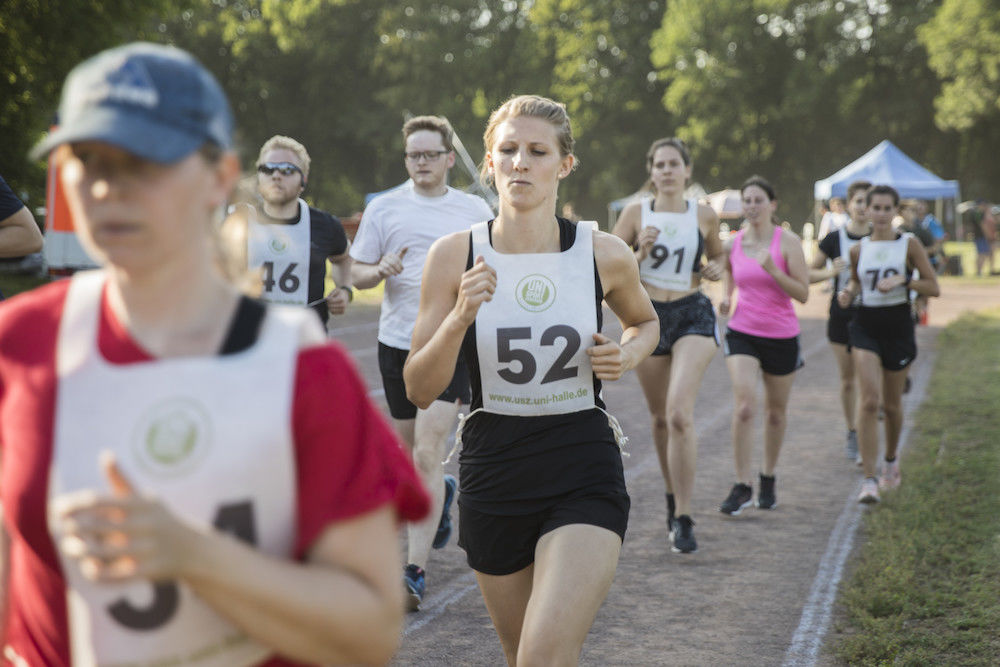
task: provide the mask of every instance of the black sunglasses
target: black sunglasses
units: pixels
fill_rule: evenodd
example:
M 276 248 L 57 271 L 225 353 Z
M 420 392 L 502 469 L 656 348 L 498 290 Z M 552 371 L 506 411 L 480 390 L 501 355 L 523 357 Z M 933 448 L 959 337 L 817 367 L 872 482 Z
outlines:
M 276 171 L 284 176 L 288 176 L 294 173 L 302 174 L 302 170 L 297 166 L 288 162 L 266 162 L 258 165 L 257 170 L 260 173 L 270 176 Z

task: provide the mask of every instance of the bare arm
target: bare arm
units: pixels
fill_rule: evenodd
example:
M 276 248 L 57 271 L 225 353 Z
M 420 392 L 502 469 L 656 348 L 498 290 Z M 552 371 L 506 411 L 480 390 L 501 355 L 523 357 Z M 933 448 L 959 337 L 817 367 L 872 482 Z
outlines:
M 431 246 L 422 278 L 420 306 L 411 341 L 410 351 L 404 369 L 404 379 L 408 398 L 419 407 L 426 408 L 437 398 L 450 382 L 467 329 L 473 322 L 481 304 L 492 299 L 496 284 L 496 272 L 479 257 L 471 269 L 465 270 L 469 250 L 470 236 L 469 232 L 459 232 L 439 239 Z
M 759 260 L 763 269 L 772 276 L 784 292 L 794 299 L 802 303 L 807 301 L 809 289 L 809 273 L 799 237 L 793 233 L 782 230 L 781 248 L 788 270 L 787 274 L 776 266 L 769 252 L 762 251 Z
M 911 237 L 908 243 L 907 258 L 910 265 L 915 267 L 919 273 L 919 279 L 911 280 L 908 287 L 923 296 L 936 297 L 940 296 L 940 289 L 935 272 L 932 267 L 927 253 L 923 246 L 915 237 Z
M 732 303 L 732 296 L 735 290 L 735 282 L 732 274 L 731 255 L 733 245 L 731 237 L 723 243 L 723 252 L 724 256 L 722 265 L 724 270 L 723 279 L 723 295 L 718 305 L 719 314 L 723 316 L 728 316 Z
M 643 261 L 648 255 L 659 233 L 658 229 L 654 227 L 641 228 L 641 202 L 633 202 L 625 207 L 618 219 L 612 233 L 623 240 L 630 247 L 637 262 Z
M 352 267 L 353 261 L 349 254 L 350 241 L 342 254 L 327 257 L 331 263 L 333 281 L 336 286 L 326 297 L 327 306 L 330 313 L 336 315 L 344 313 L 348 304 L 353 298 L 352 283 Z
M 720 223 L 717 215 L 712 208 L 704 205 L 699 205 L 698 211 L 699 227 L 704 239 L 706 262 L 701 269 L 701 275 L 706 279 L 715 281 L 724 277 L 726 259 L 724 247 L 722 241 L 719 237 Z
M 19 257 L 40 251 L 43 246 L 43 238 L 32 214 L 25 205 L 17 211 L 0 222 L 0 257 Z
M 619 319 L 623 332 L 619 342 L 615 343 L 601 334 L 595 334 L 595 346 L 587 349 L 596 375 L 603 380 L 614 380 L 637 365 L 653 351 L 659 339 L 659 321 L 648 295 L 640 284 L 637 263 L 633 260 L 629 247 L 620 238 L 601 232 L 595 232 L 594 241 L 595 258 L 603 287 L 605 301 Z
M 838 304 L 843 308 L 848 308 L 860 292 L 861 286 L 857 271 L 857 267 L 860 251 L 860 246 L 856 245 L 850 249 L 850 263 L 851 261 L 850 273 L 851 277 L 848 283 L 837 295 Z

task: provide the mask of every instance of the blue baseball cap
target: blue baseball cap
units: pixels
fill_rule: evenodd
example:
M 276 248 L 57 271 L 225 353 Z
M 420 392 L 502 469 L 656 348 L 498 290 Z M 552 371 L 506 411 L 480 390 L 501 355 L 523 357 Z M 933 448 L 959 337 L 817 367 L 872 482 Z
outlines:
M 40 159 L 60 144 L 83 141 L 99 141 L 109 143 L 146 160 L 167 164 L 181 160 L 209 141 L 226 150 L 232 147 L 233 118 L 227 99 L 216 79 L 190 54 L 175 47 L 143 42 L 137 42 L 104 51 L 79 64 L 70 72 L 63 87 L 58 128 L 31 150 L 31 158 Z

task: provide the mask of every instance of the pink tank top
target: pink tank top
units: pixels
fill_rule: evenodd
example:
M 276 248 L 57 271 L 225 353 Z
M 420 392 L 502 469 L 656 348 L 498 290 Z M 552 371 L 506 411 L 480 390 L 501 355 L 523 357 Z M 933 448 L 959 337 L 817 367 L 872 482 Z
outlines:
M 742 243 L 745 230 L 740 230 L 735 236 L 730 257 L 730 262 L 738 294 L 735 311 L 728 323 L 728 327 L 739 332 L 760 337 L 780 339 L 796 337 L 801 330 L 790 297 L 760 265 L 757 261 L 744 253 Z M 781 227 L 775 227 L 769 250 L 775 264 L 783 273 L 789 271 L 781 252 Z

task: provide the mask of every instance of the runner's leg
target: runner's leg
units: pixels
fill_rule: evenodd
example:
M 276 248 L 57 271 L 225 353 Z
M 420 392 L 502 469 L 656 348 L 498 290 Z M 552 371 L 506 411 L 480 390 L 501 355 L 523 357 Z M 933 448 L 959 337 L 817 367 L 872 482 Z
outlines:
M 668 488 L 672 488 L 675 496 L 677 515 L 691 515 L 691 503 L 696 467 L 697 441 L 694 429 L 694 406 L 705 370 L 718 349 L 714 338 L 698 335 L 687 335 L 677 340 L 672 348 L 674 360 L 671 366 L 667 402 L 667 417 L 669 437 L 668 458 L 671 482 Z
M 856 430 L 857 424 L 857 399 L 856 380 L 854 366 L 851 354 L 846 345 L 838 343 L 830 343 L 838 366 L 840 381 L 840 396 L 844 415 L 848 430 Z
M 531 595 L 524 616 L 524 622 L 517 654 L 517 667 L 576 665 L 586 637 L 613 581 L 621 547 L 621 539 L 612 531 L 592 525 L 573 524 L 560 527 L 542 536 L 536 548 L 536 557 Z
M 749 355 L 737 354 L 726 357 L 734 395 L 734 406 L 732 420 L 732 433 L 735 468 L 738 482 L 753 486 L 753 475 L 751 467 L 753 426 L 756 406 L 756 387 L 757 379 L 760 374 L 760 363 L 758 359 Z
M 507 575 L 498 576 L 476 572 L 477 580 L 486 606 L 501 643 L 507 663 L 512 667 L 517 664 L 517 656 L 526 609 L 532 592 L 532 581 L 534 570 L 534 563 L 517 572 Z
M 408 549 L 407 562 L 425 568 L 440 518 L 444 499 L 443 467 L 442 463 L 445 453 L 447 438 L 454 429 L 459 406 L 449 401 L 436 400 L 425 410 L 418 410 L 414 430 L 413 461 L 432 499 L 431 511 L 423 521 L 409 524 L 408 533 Z
M 762 374 L 765 393 L 764 452 L 763 474 L 767 476 L 773 476 L 779 455 L 787 425 L 787 405 L 795 376 L 795 372 L 784 375 L 773 375 L 766 373 Z
M 883 370 L 883 398 L 885 414 L 884 426 L 885 430 L 885 457 L 890 460 L 896 457 L 899 440 L 903 422 L 902 395 L 908 373 L 908 369 L 893 371 Z
M 863 470 L 865 477 L 876 477 L 878 451 L 878 441 L 877 424 L 881 397 L 882 371 L 880 358 L 877 354 L 869 350 L 853 348 L 852 353 L 859 389 L 858 426 L 859 448 L 863 463 Z
M 654 447 L 660 464 L 661 472 L 666 485 L 667 493 L 674 493 L 670 475 L 668 452 L 669 442 L 669 433 L 666 413 L 667 409 L 668 380 L 671 370 L 671 355 L 648 356 L 634 369 L 643 392 L 650 415 Z

